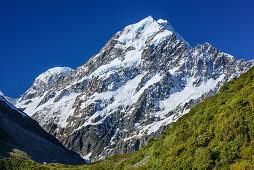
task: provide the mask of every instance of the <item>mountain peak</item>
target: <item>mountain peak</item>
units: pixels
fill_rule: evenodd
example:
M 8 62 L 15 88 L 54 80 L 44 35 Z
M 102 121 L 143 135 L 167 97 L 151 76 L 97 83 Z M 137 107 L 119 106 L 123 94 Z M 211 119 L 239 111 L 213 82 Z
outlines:
M 118 41 L 119 41 L 125 45 L 134 47 L 135 49 L 140 50 L 144 47 L 146 40 L 154 36 L 155 38 L 153 42 L 157 44 L 165 40 L 170 36 L 173 34 L 175 35 L 177 39 L 182 41 L 186 44 L 188 48 L 192 48 L 191 47 L 187 41 L 185 41 L 183 37 L 171 26 L 167 20 L 160 19 L 156 21 L 157 20 L 154 20 L 152 16 L 149 16 L 134 24 L 127 26 L 121 31 L 121 35 L 119 36 Z
M 133 25 L 137 25 L 142 26 L 141 28 L 145 26 L 146 25 L 151 25 L 149 24 L 154 23 L 154 28 L 157 27 L 161 27 L 161 26 L 165 28 L 167 30 L 171 32 L 175 35 L 177 39 L 182 41 L 185 42 L 185 43 L 190 50 L 192 48 L 188 42 L 172 27 L 168 21 L 163 19 L 158 19 L 156 22 L 152 16 L 149 16 L 140 21 L 136 24 Z
M 185 43 L 190 50 L 192 48 L 188 42 L 173 28 L 167 20 L 160 19 L 156 21 L 158 22 L 157 23 L 164 27 L 166 29 L 172 32 L 173 32 L 173 33 L 176 37 L 177 39 L 182 41 L 185 42 Z
M 49 69 L 41 74 L 35 79 L 38 80 L 45 82 L 48 82 L 52 75 L 58 75 L 62 77 L 66 76 L 68 74 L 72 71 L 72 69 L 68 67 L 56 67 Z M 50 81 L 54 81 L 53 79 Z
M 49 69 L 42 73 L 34 80 L 33 84 L 24 94 L 19 97 L 23 99 L 28 99 L 36 96 L 40 96 L 41 94 L 47 90 L 48 90 L 63 80 L 64 77 L 72 71 L 74 70 L 68 67 L 56 67 Z
M 162 24 L 168 24 L 168 21 L 167 20 L 159 19 L 158 18 L 157 23 Z
M 138 22 L 138 23 L 149 22 L 154 22 L 154 20 L 152 16 L 151 15 L 147 17 Z

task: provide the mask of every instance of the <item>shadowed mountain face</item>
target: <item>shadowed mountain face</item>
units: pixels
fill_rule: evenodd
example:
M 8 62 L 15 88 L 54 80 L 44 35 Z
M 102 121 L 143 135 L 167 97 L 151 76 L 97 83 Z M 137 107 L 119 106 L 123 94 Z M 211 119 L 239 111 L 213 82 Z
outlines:
M 13 151 L 13 149 L 17 149 L 27 153 L 33 161 L 40 162 L 40 163 L 45 162 L 49 163 L 54 162 L 69 164 L 81 164 L 85 161 L 77 154 L 67 149 L 53 136 L 48 133 L 34 120 L 24 113 L 20 111 L 11 104 L 2 96 L 0 96 L 0 154 L 0 158 L 4 157 L 9 156 L 8 153 Z
M 38 76 L 31 87 L 17 99 L 16 106 L 39 122 L 46 131 L 57 137 L 61 143 L 69 149 L 79 153 L 87 159 L 94 161 L 113 155 L 135 151 L 146 144 L 149 139 L 156 137 L 180 117 L 202 100 L 217 93 L 219 88 L 226 82 L 245 72 L 253 65 L 254 61 L 239 60 L 228 54 L 224 53 L 207 43 L 192 48 L 174 29 L 167 21 L 161 19 L 156 21 L 152 17 L 148 17 L 135 24 L 127 26 L 123 30 L 116 33 L 100 51 L 97 55 L 93 56 L 88 62 L 74 70 L 64 67 L 53 68 Z

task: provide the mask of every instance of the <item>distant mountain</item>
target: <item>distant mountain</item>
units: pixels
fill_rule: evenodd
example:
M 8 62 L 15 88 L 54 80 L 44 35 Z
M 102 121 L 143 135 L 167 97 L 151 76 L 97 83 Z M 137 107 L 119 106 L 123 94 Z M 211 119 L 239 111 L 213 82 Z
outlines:
M 0 92 L 0 96 L 4 97 L 7 101 L 13 105 L 17 104 L 16 103 L 16 99 L 14 99 L 8 96 L 5 96 L 3 92 L 1 90 Z
M 48 132 L 57 137 L 63 145 L 72 150 L 79 153 L 85 158 L 94 161 L 102 159 L 112 155 L 136 151 L 147 143 L 149 139 L 158 137 L 166 128 L 191 109 L 195 105 L 204 99 L 217 93 L 219 89 L 224 83 L 245 72 L 254 65 L 254 61 L 240 60 L 215 48 L 208 43 L 192 48 L 174 29 L 167 21 L 161 19 L 156 21 L 150 16 L 137 23 L 126 27 L 114 35 L 100 51 L 97 55 L 93 56 L 88 62 L 74 70 L 67 68 L 53 68 L 40 75 L 29 89 L 17 99 L 16 107 L 20 108 L 38 122 Z
M 219 94 L 205 100 L 199 104 L 198 104 L 187 114 L 182 117 L 175 123 L 171 126 L 159 137 L 155 140 L 151 140 L 146 146 L 135 153 L 133 157 L 121 163 L 116 169 L 131 169 L 139 167 L 141 169 L 254 169 L 253 151 L 254 145 L 254 66 L 246 73 L 222 86 Z
M 11 156 L 11 153 L 17 154 L 15 150 L 21 151 L 27 154 L 27 158 L 29 157 L 33 160 L 40 163 L 46 162 L 48 163 L 55 162 L 69 164 L 81 164 L 85 161 L 77 154 L 67 149 L 53 136 L 49 134 L 44 130 L 40 126 L 36 121 L 32 119 L 27 115 L 16 108 L 10 103 L 2 96 L 0 94 L 0 158 Z

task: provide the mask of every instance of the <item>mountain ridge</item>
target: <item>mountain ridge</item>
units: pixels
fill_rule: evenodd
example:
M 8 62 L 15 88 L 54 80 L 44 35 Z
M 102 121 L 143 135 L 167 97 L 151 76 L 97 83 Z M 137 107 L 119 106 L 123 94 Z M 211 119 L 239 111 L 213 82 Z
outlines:
M 10 103 L 2 96 L 0 96 L 0 157 L 2 158 L 10 156 L 12 152 L 17 152 L 16 149 L 20 150 L 19 152 L 25 152 L 29 158 L 40 163 L 47 162 L 53 162 L 71 164 L 81 164 L 86 163 L 79 155 L 73 152 L 68 150 L 53 136 L 49 134 L 39 126 L 37 122 L 21 111 L 16 108 Z
M 184 40 L 179 37 L 175 30 L 167 30 L 151 17 L 148 17 L 138 23 L 127 26 L 121 31 L 117 32 L 96 55 L 90 58 L 86 63 L 62 77 L 56 77 L 57 83 L 47 89 L 43 86 L 33 87 L 42 90 L 37 91 L 29 90 L 18 99 L 16 106 L 37 120 L 45 130 L 55 136 L 68 148 L 84 156 L 89 155 L 92 162 L 112 155 L 134 151 L 145 145 L 149 139 L 155 138 L 169 126 L 196 104 L 204 99 L 217 93 L 222 84 L 245 72 L 254 65 L 254 61 L 239 60 L 228 54 L 224 53 L 207 43 L 190 49 Z M 164 24 L 167 21 L 159 21 Z
M 254 119 L 254 66 L 249 71 L 226 83 L 220 88 L 220 92 L 214 96 L 206 99 L 192 108 L 190 112 L 183 116 L 156 139 L 151 139 L 146 146 L 136 152 L 123 155 L 117 155 L 95 163 L 76 166 L 57 164 L 42 165 L 31 161 L 9 158 L 0 160 L 0 167 L 4 169 L 13 168 L 36 168 L 78 169 L 168 169 L 254 169 L 253 155 L 254 137 L 253 121 Z

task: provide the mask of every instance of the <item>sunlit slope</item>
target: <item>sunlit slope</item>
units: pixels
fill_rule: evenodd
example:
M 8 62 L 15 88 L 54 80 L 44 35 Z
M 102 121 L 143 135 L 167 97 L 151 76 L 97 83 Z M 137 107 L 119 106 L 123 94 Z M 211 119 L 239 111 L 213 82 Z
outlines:
M 254 168 L 254 68 L 251 68 L 248 72 L 222 86 L 220 93 L 208 99 L 197 105 L 188 113 L 171 126 L 157 139 L 153 141 L 150 141 L 148 145 L 140 150 L 130 159 L 120 164 L 118 168 L 129 169 L 127 168 L 139 167 L 143 169 L 158 168 L 194 169 L 231 168 L 241 169 L 249 167 Z

